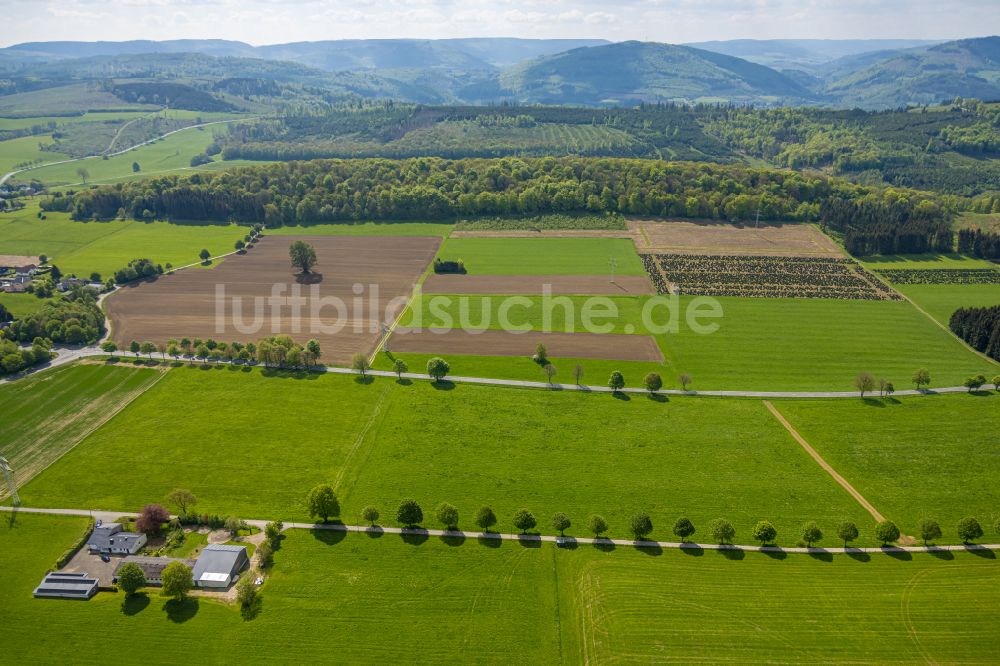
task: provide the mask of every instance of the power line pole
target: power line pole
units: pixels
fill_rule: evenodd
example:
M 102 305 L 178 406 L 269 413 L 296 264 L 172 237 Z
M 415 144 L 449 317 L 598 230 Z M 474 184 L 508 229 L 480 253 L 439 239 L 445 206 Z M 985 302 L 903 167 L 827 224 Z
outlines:
M 2 471 L 6 481 L 10 495 L 12 498 L 14 506 L 20 506 L 20 501 L 12 471 L 12 470 L 6 458 L 1 456 L 0 457 L 0 471 Z
M 608 261 L 611 273 L 611 282 L 614 283 L 615 281 L 615 273 L 618 266 L 618 262 L 617 258 L 613 257 L 609 257 Z

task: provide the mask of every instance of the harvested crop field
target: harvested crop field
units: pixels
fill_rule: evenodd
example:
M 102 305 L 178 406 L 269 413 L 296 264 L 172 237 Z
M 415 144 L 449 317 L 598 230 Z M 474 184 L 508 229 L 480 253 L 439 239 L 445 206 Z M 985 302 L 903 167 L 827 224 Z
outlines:
M 15 268 L 41 264 L 39 256 L 5 255 L 0 255 L 0 267 Z
M 105 307 L 111 323 L 113 339 L 121 346 L 133 340 L 159 342 L 186 337 L 246 342 L 283 332 L 302 342 L 313 337 L 321 343 L 323 361 L 341 364 L 350 360 L 354 353 L 371 351 L 378 339 L 381 323 L 393 321 L 403 309 L 412 290 L 438 249 L 439 237 L 347 237 L 327 236 L 298 237 L 314 246 L 318 259 L 312 280 L 299 282 L 289 260 L 288 251 L 292 238 L 268 235 L 245 254 L 232 256 L 212 270 L 190 269 L 123 289 L 106 299 Z M 224 298 L 218 298 L 217 289 L 224 289 Z M 273 289 L 281 299 L 271 300 Z M 355 285 L 361 285 L 360 294 L 355 292 Z
M 762 256 L 786 256 L 840 258 L 845 256 L 835 243 L 814 225 L 802 223 L 761 223 L 759 227 L 750 224 L 743 226 L 717 221 L 665 221 L 629 220 L 628 225 L 637 250 L 641 254 L 666 254 L 670 253 L 689 254 Z
M 527 332 L 521 333 L 497 330 L 469 331 L 458 329 L 437 332 L 427 329 L 397 328 L 388 345 L 393 352 L 403 352 L 448 355 L 528 356 L 534 355 L 536 346 L 540 343 L 544 344 L 550 357 L 663 362 L 663 355 L 653 336 L 612 334 L 544 332 Z
M 618 275 L 613 283 L 608 276 L 552 275 L 548 276 L 516 275 L 481 275 L 435 274 L 428 277 L 423 284 L 423 292 L 433 294 L 465 294 L 542 295 L 544 287 L 548 286 L 548 293 L 566 295 L 636 295 L 655 294 L 656 291 L 647 276 Z

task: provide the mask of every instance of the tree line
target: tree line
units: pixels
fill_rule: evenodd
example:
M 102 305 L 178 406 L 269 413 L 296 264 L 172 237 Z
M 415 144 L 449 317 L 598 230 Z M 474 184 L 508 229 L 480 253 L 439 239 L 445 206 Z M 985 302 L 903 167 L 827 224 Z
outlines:
M 501 216 L 583 212 L 716 219 L 734 221 L 757 219 L 821 221 L 835 231 L 892 235 L 894 242 L 857 245 L 864 253 L 914 251 L 923 246 L 951 244 L 949 212 L 942 201 L 933 194 L 862 186 L 826 176 L 743 166 L 659 162 L 631 159 L 567 157 L 445 160 L 441 158 L 334 160 L 261 165 L 216 173 L 165 176 L 98 187 L 75 193 L 70 209 L 75 220 L 106 219 L 123 216 L 139 219 L 233 220 L 241 223 L 274 226 L 362 220 L 452 219 L 458 216 Z
M 992 260 L 1000 258 L 1000 233 L 993 233 L 977 229 L 961 229 L 958 234 L 958 252 L 979 258 Z
M 995 360 L 1000 361 L 1000 305 L 991 307 L 966 307 L 960 308 L 953 313 L 949 321 L 949 326 L 953 333 L 962 339 L 973 348 Z

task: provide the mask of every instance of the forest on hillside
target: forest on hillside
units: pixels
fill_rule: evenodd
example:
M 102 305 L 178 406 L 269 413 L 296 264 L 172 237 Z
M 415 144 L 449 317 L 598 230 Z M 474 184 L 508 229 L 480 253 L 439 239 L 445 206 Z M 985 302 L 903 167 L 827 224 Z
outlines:
M 44 201 L 42 208 L 68 210 L 79 220 L 127 217 L 139 219 L 226 220 L 275 226 L 361 220 L 451 219 L 457 216 L 502 216 L 573 212 L 604 213 L 747 221 L 760 214 L 761 219 L 817 221 L 849 239 L 859 254 L 936 251 L 951 251 L 951 210 L 935 195 L 916 191 L 873 188 L 815 174 L 740 166 L 627 159 L 570 157 L 448 160 L 437 158 L 292 161 L 182 177 L 171 175 L 98 187 Z

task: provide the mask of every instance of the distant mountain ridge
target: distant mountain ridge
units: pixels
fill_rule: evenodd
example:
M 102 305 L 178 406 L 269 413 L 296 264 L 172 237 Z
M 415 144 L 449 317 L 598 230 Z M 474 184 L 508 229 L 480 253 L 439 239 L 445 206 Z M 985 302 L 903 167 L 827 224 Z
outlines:
M 516 39 L 512 38 L 336 40 L 255 46 L 230 39 L 105 42 L 32 42 L 0 49 L 0 94 L 10 95 L 46 87 L 116 78 L 195 79 L 188 83 L 207 90 L 220 78 L 243 77 L 311 87 L 303 93 L 315 104 L 355 97 L 442 104 L 519 103 L 592 106 L 624 106 L 660 101 L 781 105 L 816 105 L 881 109 L 948 101 L 958 96 L 1000 101 L 1000 37 L 984 37 L 938 43 L 919 40 L 740 40 L 684 45 L 632 41 Z

